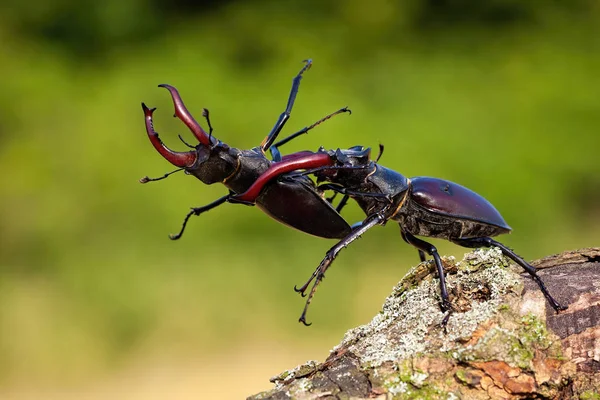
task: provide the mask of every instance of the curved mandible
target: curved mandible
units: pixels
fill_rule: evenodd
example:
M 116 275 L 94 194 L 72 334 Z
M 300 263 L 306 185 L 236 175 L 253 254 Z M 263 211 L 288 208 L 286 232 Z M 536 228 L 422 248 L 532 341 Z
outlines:
M 175 116 L 181 120 L 190 130 L 201 144 L 210 148 L 211 142 L 209 136 L 193 117 L 187 109 L 177 89 L 171 85 L 165 84 L 160 84 L 159 87 L 162 87 L 168 90 L 172 98 L 175 110 Z
M 168 161 L 176 167 L 183 168 L 191 167 L 196 161 L 197 156 L 195 151 L 183 152 L 175 152 L 165 146 L 159 137 L 157 132 L 154 130 L 152 116 L 155 108 L 149 108 L 142 102 L 142 107 L 145 117 L 145 125 L 148 136 L 152 144 L 159 153 Z
M 286 160 L 279 162 L 272 163 L 268 170 L 258 177 L 255 181 L 244 193 L 230 197 L 228 201 L 234 203 L 248 203 L 252 204 L 260 194 L 265 185 L 274 179 L 286 173 L 301 169 L 315 168 L 334 165 L 334 161 L 328 153 L 324 152 L 313 153 L 307 151 L 287 156 Z

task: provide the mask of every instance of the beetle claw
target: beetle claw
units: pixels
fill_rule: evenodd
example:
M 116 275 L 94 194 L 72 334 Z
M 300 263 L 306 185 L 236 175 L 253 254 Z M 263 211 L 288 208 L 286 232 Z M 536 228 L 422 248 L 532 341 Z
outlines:
M 452 313 L 452 312 L 450 309 L 443 318 L 440 324 L 444 329 L 444 330 L 447 334 L 446 327 L 447 325 L 450 317 Z
M 452 306 L 449 300 L 447 299 L 442 299 L 440 306 L 443 312 L 451 312 L 452 310 Z
M 177 89 L 171 85 L 165 84 L 161 84 L 157 86 L 167 89 L 171 96 L 175 109 L 174 117 L 179 118 L 190 130 L 201 144 L 205 146 L 210 146 L 210 141 L 209 136 L 193 117 L 187 109 Z
M 168 161 L 172 164 L 180 168 L 191 167 L 196 161 L 197 156 L 195 151 L 185 152 L 176 152 L 166 147 L 159 137 L 157 132 L 154 129 L 152 116 L 156 108 L 149 108 L 143 103 L 141 104 L 145 118 L 145 125 L 147 134 L 152 144 L 159 153 Z
M 557 314 L 568 309 L 570 307 L 562 305 L 558 304 L 553 305 L 553 307 L 555 310 L 555 311 Z
M 299 288 L 298 289 L 296 285 L 294 287 L 294 291 L 301 294 L 301 297 L 306 297 L 305 290 L 306 292 L 307 286 L 308 285 L 303 285 L 303 286 Z

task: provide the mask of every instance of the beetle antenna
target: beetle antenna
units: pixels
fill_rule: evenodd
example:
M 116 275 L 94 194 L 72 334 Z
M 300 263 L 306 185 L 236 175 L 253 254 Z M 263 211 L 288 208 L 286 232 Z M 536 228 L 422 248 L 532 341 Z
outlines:
M 352 113 L 348 107 L 344 107 L 322 118 L 311 125 L 305 127 L 299 131 L 271 145 L 271 148 L 277 148 L 287 143 L 293 139 L 301 135 L 306 133 L 322 123 L 326 121 L 336 115 L 346 112 L 350 114 Z
M 207 108 L 203 108 L 202 115 L 206 120 L 209 128 L 209 143 L 212 144 L 212 136 L 213 128 L 211 124 L 209 115 L 209 111 Z
M 157 181 L 164 179 L 173 174 L 180 171 L 184 170 L 184 168 L 179 168 L 175 170 L 167 173 L 162 176 L 163 177 L 153 178 L 149 178 L 148 176 L 142 177 L 144 178 L 139 179 L 139 182 L 143 184 L 150 182 Z
M 379 153 L 375 161 L 375 163 L 379 162 L 380 159 L 383 154 L 384 150 L 384 145 L 380 143 L 379 146 Z

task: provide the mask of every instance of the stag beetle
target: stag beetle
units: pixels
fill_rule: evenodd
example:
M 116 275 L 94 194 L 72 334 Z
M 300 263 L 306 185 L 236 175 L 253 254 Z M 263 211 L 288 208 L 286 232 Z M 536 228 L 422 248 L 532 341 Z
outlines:
M 318 182 L 327 182 L 317 186 L 320 191 L 330 190 L 344 195 L 343 203 L 349 197 L 355 200 L 368 217 L 353 227 L 352 231 L 329 250 L 323 260 L 306 283 L 299 288 L 293 288 L 304 297 L 309 285 L 314 281 L 299 321 L 307 325 L 306 318 L 307 309 L 324 274 L 340 251 L 375 225 L 384 225 L 390 220 L 398 222 L 403 240 L 417 248 L 422 262 L 426 260 L 426 253 L 433 258 L 440 279 L 441 309 L 447 313 L 442 322 L 443 326 L 447 322 L 451 309 L 442 262 L 436 247 L 415 236 L 421 236 L 445 239 L 464 247 L 498 247 L 504 255 L 510 258 L 529 273 L 556 312 L 566 309 L 551 296 L 534 267 L 506 246 L 490 237 L 511 232 L 511 228 L 492 204 L 480 195 L 460 185 L 443 179 L 428 177 L 407 178 L 397 172 L 378 164 L 370 159 L 370 148 L 356 146 L 346 150 L 327 151 L 322 149 L 315 153 L 302 155 L 290 162 L 283 161 L 274 169 L 267 170 L 246 192 L 233 197 L 232 201 L 250 204 L 259 196 L 263 187 L 274 180 L 279 182 L 292 181 L 303 176 L 314 174 Z M 305 171 L 297 171 L 294 167 L 306 159 Z M 329 159 L 315 157 L 327 154 Z
M 147 134 L 152 144 L 161 155 L 178 169 L 158 178 L 141 178 L 141 183 L 164 179 L 173 173 L 184 170 L 186 174 L 193 175 L 205 184 L 222 183 L 229 189 L 230 193 L 205 206 L 192 208 L 185 218 L 180 232 L 169 237 L 174 240 L 179 239 L 182 235 L 189 219 L 193 215 L 199 215 L 231 200 L 236 194 L 243 193 L 267 170 L 276 171 L 279 164 L 294 165 L 294 169 L 302 169 L 315 162 L 322 164 L 332 161 L 328 155 L 309 152 L 302 152 L 281 156 L 278 147 L 303 134 L 335 115 L 346 112 L 352 113 L 346 106 L 293 134 L 275 143 L 277 137 L 290 117 L 303 73 L 310 68 L 312 62 L 309 58 L 299 73 L 294 77 L 286 108 L 281 114 L 271 131 L 259 146 L 249 150 L 242 150 L 231 147 L 212 136 L 213 129 L 209 117 L 208 110 L 204 109 L 203 113 L 209 128 L 208 134 L 187 110 L 176 88 L 167 84 L 158 85 L 169 90 L 175 109 L 175 114 L 191 131 L 200 144 L 193 146 L 189 145 L 180 137 L 181 141 L 193 150 L 185 152 L 175 152 L 165 146 L 154 129 L 152 119 L 155 108 L 149 108 L 142 102 Z M 323 194 L 308 177 L 298 177 L 297 179 L 275 182 L 263 188 L 253 200 L 266 214 L 278 221 L 299 230 L 319 237 L 340 239 L 347 236 L 351 231 L 351 227 L 323 196 Z M 269 160 L 264 154 L 268 149 L 271 153 L 273 161 Z

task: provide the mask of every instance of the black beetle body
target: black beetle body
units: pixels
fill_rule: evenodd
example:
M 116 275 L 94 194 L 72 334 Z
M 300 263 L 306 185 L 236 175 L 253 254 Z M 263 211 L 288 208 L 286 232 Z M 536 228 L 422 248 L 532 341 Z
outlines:
M 335 115 L 350 110 L 343 108 L 278 142 L 274 143 L 289 117 L 297 94 L 302 75 L 312 64 L 309 60 L 294 79 L 286 108 L 260 146 L 247 151 L 232 148 L 213 137 L 207 109 L 203 114 L 211 131 L 207 134 L 189 113 L 175 88 L 168 85 L 160 85 L 170 91 L 175 107 L 175 115 L 186 124 L 199 142 L 190 152 L 174 152 L 164 145 L 154 130 L 152 119 L 153 110 L 142 104 L 148 137 L 155 148 L 170 163 L 207 184 L 222 183 L 229 189 L 230 193 L 205 206 L 192 209 L 185 218 L 180 232 L 170 237 L 177 240 L 183 233 L 189 218 L 228 202 L 256 205 L 275 220 L 304 232 L 320 237 L 342 239 L 329 250 L 323 260 L 306 283 L 295 290 L 304 296 L 309 285 L 314 281 L 300 319 L 306 325 L 306 312 L 318 286 L 328 268 L 341 250 L 374 226 L 386 224 L 390 219 L 398 222 L 404 240 L 418 249 L 421 261 L 425 261 L 427 254 L 433 257 L 440 280 L 441 308 L 448 313 L 441 323 L 447 322 L 451 309 L 442 262 L 435 246 L 417 237 L 422 236 L 446 239 L 464 247 L 498 247 L 502 252 L 526 270 L 536 282 L 549 303 L 557 312 L 564 309 L 550 294 L 534 268 L 510 249 L 490 238 L 511 230 L 494 206 L 478 194 L 458 184 L 437 178 L 423 177 L 408 178 L 371 160 L 370 149 L 357 146 L 344 150 L 293 153 L 282 157 L 277 148 Z M 351 227 L 339 214 L 349 198 L 354 199 L 367 215 L 365 220 Z M 345 195 L 336 209 L 322 195 L 327 189 Z M 142 178 L 141 183 L 167 178 L 168 174 L 156 179 Z M 307 175 L 312 175 L 320 182 L 326 182 L 317 186 Z M 266 150 L 271 151 L 273 162 L 265 157 Z
M 421 261 L 426 261 L 425 253 L 433 257 L 440 279 L 441 307 L 443 311 L 451 311 L 451 306 L 445 282 L 443 264 L 435 246 L 417 237 L 421 236 L 445 239 L 465 247 L 498 247 L 504 255 L 510 258 L 526 270 L 536 282 L 550 304 L 557 312 L 564 309 L 550 294 L 534 268 L 510 249 L 490 237 L 510 232 L 511 228 L 492 204 L 480 195 L 458 184 L 438 178 L 424 177 L 407 178 L 395 171 L 384 167 L 370 160 L 370 150 L 357 146 L 345 150 L 326 151 L 322 149 L 316 153 L 299 156 L 316 161 L 305 164 L 311 168 L 303 172 L 295 171 L 293 164 L 286 168 L 280 164 L 277 169 L 270 169 L 257 179 L 250 189 L 237 197 L 246 201 L 257 195 L 263 187 L 274 180 L 279 182 L 295 180 L 313 173 L 318 182 L 327 182 L 318 186 L 319 190 L 332 190 L 345 196 L 336 210 L 340 211 L 348 198 L 353 198 L 367 215 L 366 220 L 354 225 L 350 233 L 327 252 L 325 257 L 307 282 L 295 290 L 304 296 L 309 285 L 314 281 L 300 319 L 306 325 L 306 312 L 318 285 L 337 254 L 373 226 L 386 224 L 390 220 L 398 222 L 404 240 L 418 249 Z M 441 323 L 446 324 L 449 312 Z
M 281 115 L 273 128 L 261 145 L 249 150 L 242 150 L 230 147 L 212 136 L 212 129 L 206 108 L 203 114 L 210 128 L 210 133 L 206 133 L 186 108 L 177 90 L 169 85 L 159 85 L 170 92 L 175 108 L 175 116 L 185 123 L 200 143 L 187 152 L 175 152 L 165 146 L 154 129 L 152 117 L 154 110 L 142 105 L 145 117 L 147 134 L 155 149 L 168 161 L 189 175 L 193 175 L 205 184 L 222 183 L 229 189 L 230 193 L 205 206 L 194 208 L 185 218 L 180 232 L 176 235 L 171 235 L 171 240 L 180 238 L 190 217 L 207 211 L 231 200 L 235 196 L 248 190 L 263 173 L 272 168 L 279 162 L 288 161 L 302 153 L 284 157 L 279 152 L 278 147 L 298 136 L 307 132 L 332 116 L 344 112 L 350 112 L 348 108 L 343 108 L 330 115 L 276 143 L 274 141 L 289 118 L 299 86 L 302 75 L 312 64 L 308 59 L 305 66 L 294 79 L 286 110 Z M 285 182 L 270 182 L 255 198 L 255 202 L 262 211 L 279 222 L 309 234 L 325 238 L 344 238 L 352 229 L 347 223 L 323 196 L 323 192 L 307 177 L 300 177 L 296 180 Z M 142 183 L 163 179 L 170 175 L 170 173 L 160 178 L 152 179 L 147 177 L 140 179 Z M 271 150 L 274 161 L 269 160 L 265 155 L 266 150 Z
M 256 199 L 256 204 L 258 208 L 277 221 L 291 227 L 315 236 L 325 238 L 341 239 L 351 232 L 350 226 L 323 196 L 323 192 L 316 187 L 312 180 L 306 177 L 300 177 L 294 180 L 270 182 L 261 192 Z M 240 150 L 218 143 L 211 151 L 211 155 L 204 161 L 185 169 L 187 173 L 196 177 L 205 184 L 222 183 L 233 193 L 243 193 L 266 171 L 275 163 L 266 158 L 259 148 L 248 150 Z M 206 150 L 202 148 L 198 152 Z

